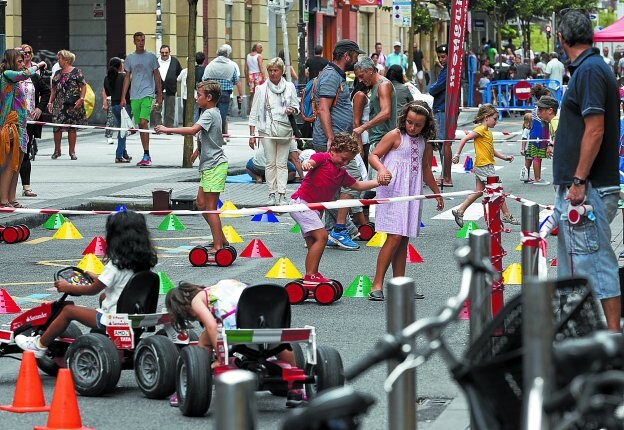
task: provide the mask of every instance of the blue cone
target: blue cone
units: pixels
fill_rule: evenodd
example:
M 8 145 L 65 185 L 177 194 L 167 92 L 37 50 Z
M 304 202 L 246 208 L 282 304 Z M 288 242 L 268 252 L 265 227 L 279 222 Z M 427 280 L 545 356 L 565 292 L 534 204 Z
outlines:
M 256 222 L 261 222 L 278 223 L 279 221 L 275 214 L 271 213 L 267 213 L 263 214 L 258 214 L 252 217 L 251 221 Z
M 122 204 L 123 205 L 118 205 L 115 210 L 117 212 L 123 212 L 127 211 L 127 207 L 126 206 Z
M 221 199 L 218 199 L 217 208 L 218 209 L 220 209 L 223 205 L 223 203 Z

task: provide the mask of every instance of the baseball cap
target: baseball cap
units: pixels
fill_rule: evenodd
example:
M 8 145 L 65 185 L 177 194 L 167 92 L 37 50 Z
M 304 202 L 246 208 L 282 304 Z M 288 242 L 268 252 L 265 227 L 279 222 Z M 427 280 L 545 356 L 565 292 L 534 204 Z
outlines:
M 444 44 L 436 47 L 436 53 L 448 53 L 448 45 Z
M 402 45 L 400 41 L 395 41 L 393 45 L 393 47 L 397 46 L 401 47 Z
M 334 55 L 347 53 L 348 52 L 356 52 L 359 54 L 365 54 L 365 51 L 361 50 L 358 44 L 351 40 L 345 39 L 346 40 L 341 40 L 337 42 L 334 48 L 333 53 Z
M 558 101 L 554 98 L 550 96 L 543 96 L 536 102 L 536 106 L 542 108 L 550 108 L 554 110 L 555 112 L 559 109 L 559 105 Z

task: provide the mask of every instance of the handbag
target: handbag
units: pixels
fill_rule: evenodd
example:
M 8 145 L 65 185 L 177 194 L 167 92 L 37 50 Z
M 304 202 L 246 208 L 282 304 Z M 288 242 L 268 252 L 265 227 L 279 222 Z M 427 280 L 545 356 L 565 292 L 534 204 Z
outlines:
M 293 129 L 290 122 L 277 121 L 273 120 L 270 104 L 268 98 L 268 93 L 269 89 L 267 87 L 265 94 L 265 104 L 267 111 L 269 115 L 270 122 L 269 127 L 270 136 L 275 137 L 292 137 Z M 287 143 L 288 141 L 284 139 L 283 142 Z
M 127 129 L 135 129 L 136 127 L 132 119 L 125 108 L 122 108 L 120 112 L 121 119 L 120 123 L 120 128 L 126 129 L 127 130 L 121 131 L 120 132 L 120 137 L 123 138 L 128 137 L 126 136 L 130 133 Z

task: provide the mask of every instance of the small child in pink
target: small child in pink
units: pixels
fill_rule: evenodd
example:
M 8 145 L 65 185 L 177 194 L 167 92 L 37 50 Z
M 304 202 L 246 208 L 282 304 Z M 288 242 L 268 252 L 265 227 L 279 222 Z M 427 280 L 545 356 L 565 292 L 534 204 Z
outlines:
M 336 135 L 328 152 L 316 153 L 301 165 L 304 171 L 309 171 L 299 188 L 292 196 L 291 204 L 300 204 L 324 202 L 333 200 L 338 190 L 343 186 L 358 191 L 370 190 L 380 185 L 388 185 L 390 178 L 380 177 L 376 180 L 362 181 L 357 181 L 347 173 L 344 167 L 359 153 L 359 147 L 355 138 L 345 133 Z M 308 250 L 305 263 L 306 274 L 304 280 L 304 285 L 313 286 L 322 282 L 331 282 L 318 272 L 319 264 L 327 242 L 328 234 L 321 219 L 323 211 L 315 210 L 309 210 L 300 212 L 291 212 L 292 218 L 300 225 Z

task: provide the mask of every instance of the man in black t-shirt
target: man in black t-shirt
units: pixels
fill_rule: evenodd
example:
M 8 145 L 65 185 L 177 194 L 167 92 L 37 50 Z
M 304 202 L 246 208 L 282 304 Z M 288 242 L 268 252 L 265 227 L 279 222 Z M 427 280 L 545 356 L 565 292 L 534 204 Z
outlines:
M 426 73 L 428 77 L 428 68 L 424 59 L 424 55 L 422 51 L 418 49 L 418 45 L 414 42 L 413 49 L 413 57 L 416 68 L 416 74 L 418 81 L 419 90 L 422 92 L 424 91 L 423 81 Z M 427 78 L 427 86 L 430 80 Z
M 328 60 L 322 56 L 323 48 L 321 45 L 316 45 L 314 49 L 314 55 L 306 60 L 305 65 L 305 73 L 308 80 L 312 80 L 317 77 L 320 71 L 328 64 Z

